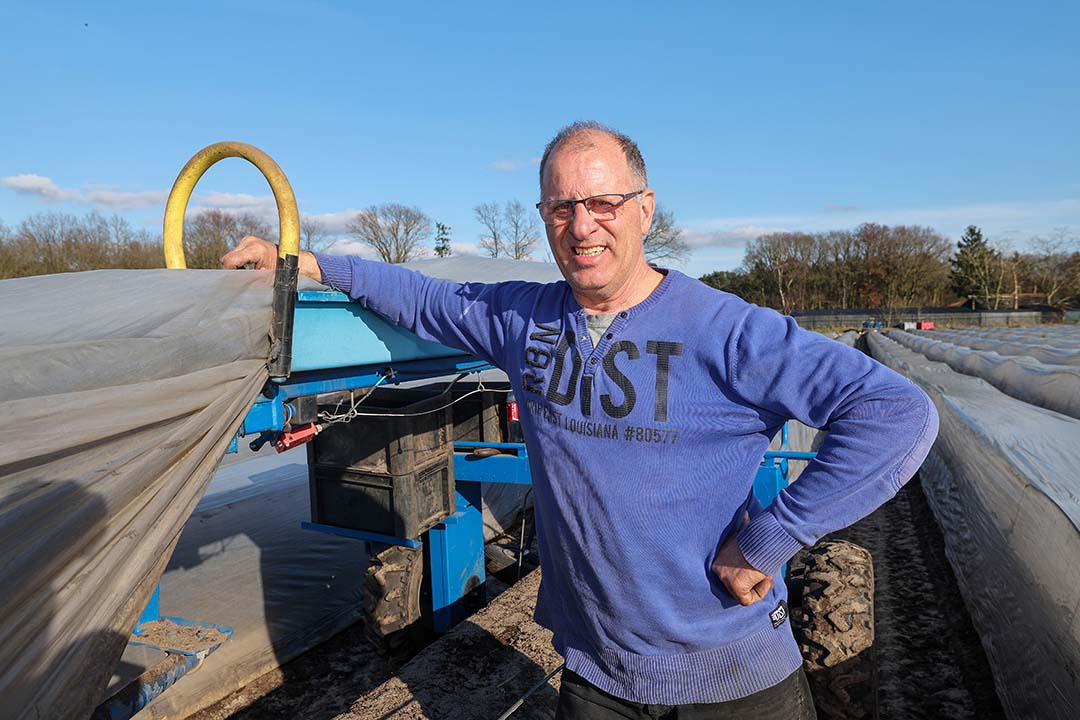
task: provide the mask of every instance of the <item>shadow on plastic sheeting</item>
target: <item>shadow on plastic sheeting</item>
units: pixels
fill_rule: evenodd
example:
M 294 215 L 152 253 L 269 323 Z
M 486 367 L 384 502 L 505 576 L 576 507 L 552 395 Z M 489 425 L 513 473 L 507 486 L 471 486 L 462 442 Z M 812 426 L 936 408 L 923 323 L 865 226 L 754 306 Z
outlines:
M 63 648 L 52 653 L 55 636 L 66 628 L 55 625 L 74 610 L 59 604 L 58 593 L 62 588 L 53 586 L 48 600 L 27 618 L 33 627 L 4 628 L 4 635 L 19 646 L 9 645 L 0 650 L 0 657 L 7 658 L 0 670 L 0 695 L 3 699 L 0 715 L 5 718 L 50 718 L 87 717 L 101 700 L 115 668 L 119 665 L 128 637 L 123 633 L 105 629 L 86 633 Z M 86 548 L 109 521 L 105 499 L 73 482 L 50 483 L 31 480 L 16 491 L 25 505 L 16 506 L 11 495 L 3 495 L 0 505 L 15 512 L 0 512 L 0 535 L 24 519 L 20 510 L 33 512 L 34 494 L 47 488 L 49 497 L 38 499 L 57 507 L 56 512 L 68 512 L 60 527 L 54 527 L 50 537 L 40 539 L 34 550 L 43 556 L 26 558 L 34 563 L 27 576 L 5 575 L 4 582 L 17 592 L 42 584 L 51 585 L 53 578 L 41 575 L 50 562 L 47 556 L 60 542 L 64 548 Z M 80 552 L 66 563 L 66 568 L 93 566 L 94 558 Z M 95 586 L 104 592 L 108 578 L 75 574 L 76 581 L 81 583 L 96 580 Z M 16 606 L 3 606 L 5 622 L 9 622 L 24 601 L 15 599 Z M 38 627 L 38 631 L 20 641 L 11 639 L 12 634 Z M 145 588 L 135 588 L 132 593 L 142 592 L 148 596 Z M 81 616 L 76 610 L 76 617 L 66 622 L 75 623 Z M 5 563 L 10 572 L 12 563 Z

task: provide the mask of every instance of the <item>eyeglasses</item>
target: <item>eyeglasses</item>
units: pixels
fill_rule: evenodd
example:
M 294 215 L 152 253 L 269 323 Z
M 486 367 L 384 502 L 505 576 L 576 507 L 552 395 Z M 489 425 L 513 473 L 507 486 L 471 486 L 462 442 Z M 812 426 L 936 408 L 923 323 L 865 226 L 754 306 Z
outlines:
M 555 200 L 538 202 L 536 206 L 544 222 L 549 225 L 562 224 L 572 219 L 577 204 L 582 204 L 589 213 L 595 220 L 602 221 L 611 220 L 615 218 L 619 209 L 630 199 L 643 193 L 645 189 L 623 194 L 612 193 L 608 194 L 601 194 L 578 200 Z

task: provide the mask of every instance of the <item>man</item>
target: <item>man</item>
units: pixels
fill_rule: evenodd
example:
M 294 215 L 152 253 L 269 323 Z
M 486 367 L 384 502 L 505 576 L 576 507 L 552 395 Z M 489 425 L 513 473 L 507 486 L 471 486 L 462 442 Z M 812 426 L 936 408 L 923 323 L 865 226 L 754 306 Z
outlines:
M 673 712 L 682 717 L 813 718 L 798 648 L 786 620 L 781 567 L 799 548 L 864 516 L 895 494 L 922 462 L 937 431 L 937 416 L 928 398 L 910 382 L 850 348 L 799 328 L 794 321 L 708 287 L 675 271 L 659 271 L 646 264 L 642 247 L 656 208 L 642 156 L 630 138 L 595 123 L 575 123 L 561 131 L 546 148 L 540 167 L 541 201 L 538 206 L 563 283 L 458 284 L 434 280 L 389 264 L 303 253 L 300 272 L 346 292 L 357 301 L 426 338 L 470 351 L 506 370 L 522 410 L 521 420 L 530 453 L 543 576 L 535 619 L 553 631 L 555 648 L 567 658 L 558 713 L 565 718 L 659 717 Z M 815 462 L 766 510 L 753 502 L 752 482 L 763 452 L 782 424 L 790 418 L 830 430 Z M 276 247 L 248 237 L 222 260 L 226 267 L 275 267 Z

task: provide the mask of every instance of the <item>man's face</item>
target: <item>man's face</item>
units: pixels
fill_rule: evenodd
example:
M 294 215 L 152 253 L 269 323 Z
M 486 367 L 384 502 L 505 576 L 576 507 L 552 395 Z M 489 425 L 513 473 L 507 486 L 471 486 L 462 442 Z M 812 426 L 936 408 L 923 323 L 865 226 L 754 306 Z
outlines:
M 639 281 L 648 270 L 643 251 L 643 239 L 651 224 L 655 203 L 652 190 L 624 202 L 614 219 L 598 221 L 592 217 L 582 204 L 575 205 L 573 217 L 561 224 L 546 225 L 546 232 L 553 255 L 564 277 L 578 298 L 605 301 L 632 294 L 632 284 Z M 541 200 L 580 199 L 607 193 L 629 193 L 643 189 L 634 181 L 624 154 L 615 141 L 606 135 L 590 134 L 590 142 L 582 147 L 581 138 L 573 138 L 554 151 L 548 158 L 541 187 Z

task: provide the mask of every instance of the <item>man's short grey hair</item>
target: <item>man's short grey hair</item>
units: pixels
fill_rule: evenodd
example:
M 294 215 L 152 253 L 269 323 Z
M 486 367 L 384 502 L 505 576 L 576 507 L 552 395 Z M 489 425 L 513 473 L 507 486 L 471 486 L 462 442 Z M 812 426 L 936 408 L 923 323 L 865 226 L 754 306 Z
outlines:
M 614 139 L 624 153 L 632 176 L 640 185 L 639 189 L 647 187 L 648 182 L 645 162 L 637 145 L 630 137 L 596 121 L 577 121 L 562 128 L 546 146 L 541 161 L 539 171 L 541 185 L 548 160 L 553 151 L 565 144 L 580 142 L 583 149 L 592 145 L 587 136 L 592 133 L 599 133 Z

